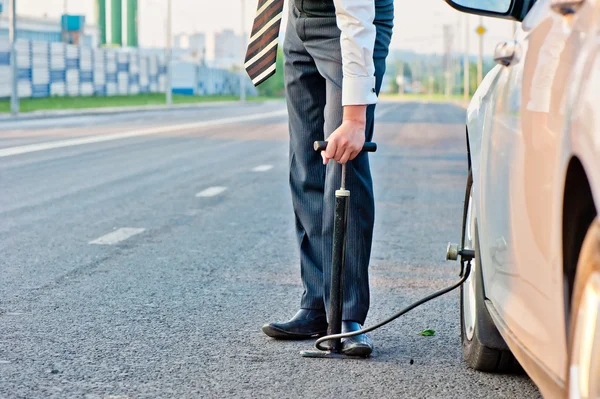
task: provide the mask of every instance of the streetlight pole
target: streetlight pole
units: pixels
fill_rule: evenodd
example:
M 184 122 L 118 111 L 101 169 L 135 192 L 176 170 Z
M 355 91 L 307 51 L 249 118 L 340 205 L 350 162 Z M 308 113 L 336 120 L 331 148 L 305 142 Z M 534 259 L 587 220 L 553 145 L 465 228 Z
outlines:
M 460 36 L 462 29 L 462 24 L 461 15 L 457 14 L 456 37 L 456 57 L 453 57 L 453 72 L 452 70 L 453 78 L 452 76 L 453 82 L 453 88 L 456 84 L 457 88 L 460 83 L 460 75 L 461 55 L 460 57 L 461 45 L 462 45 Z
M 483 39 L 484 34 L 483 29 L 482 31 L 479 35 L 479 52 L 478 56 L 477 73 L 478 85 L 480 85 L 483 79 L 483 45 L 484 37 Z M 479 21 L 479 26 L 483 28 L 483 18 L 484 17 L 480 16 Z
M 167 32 L 166 55 L 166 64 L 167 68 L 166 79 L 166 100 L 167 106 L 172 106 L 172 70 L 171 66 L 172 56 L 172 0 L 167 0 L 168 4 L 167 5 L 168 8 L 167 13 Z
M 464 70 L 463 77 L 464 96 L 464 100 L 469 100 L 470 94 L 470 78 L 469 74 L 470 70 L 469 55 L 469 39 L 470 35 L 469 22 L 469 16 L 465 13 L 465 43 L 463 65 Z
M 9 29 L 9 39 L 11 47 L 11 70 L 12 74 L 11 97 L 11 113 L 16 116 L 19 112 L 18 78 L 17 56 L 16 41 L 16 0 L 10 0 L 10 12 L 9 16 L 10 20 Z
M 245 0 L 241 0 L 241 34 L 240 38 L 241 48 L 241 65 L 239 78 L 240 94 L 240 100 L 241 102 L 245 101 L 246 96 L 245 89 L 245 70 L 244 66 L 245 50 L 245 23 Z

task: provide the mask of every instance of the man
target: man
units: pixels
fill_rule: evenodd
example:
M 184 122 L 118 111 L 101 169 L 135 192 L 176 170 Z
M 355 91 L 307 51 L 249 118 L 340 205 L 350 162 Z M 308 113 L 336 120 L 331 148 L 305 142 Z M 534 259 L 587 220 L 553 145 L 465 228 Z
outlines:
M 281 339 L 305 339 L 326 333 L 331 271 L 334 212 L 334 193 L 341 183 L 341 164 L 347 163 L 347 188 L 352 192 L 347 234 L 342 331 L 347 332 L 359 330 L 366 318 L 369 307 L 368 271 L 374 219 L 374 198 L 368 156 L 360 152 L 365 141 L 370 141 L 373 135 L 375 105 L 384 73 L 393 24 L 393 0 L 290 0 L 288 23 L 284 42 L 285 68 L 285 85 L 289 120 L 290 142 L 290 182 L 300 253 L 301 275 L 304 288 L 299 311 L 287 322 L 265 324 L 262 331 L 270 337 Z M 372 352 L 372 342 L 365 334 L 343 340 L 342 350 L 346 355 L 366 356 Z M 245 63 L 256 85 L 274 71 L 254 57 L 255 67 Z M 267 24 L 267 19 L 271 0 L 260 0 L 257 20 Z M 327 149 L 319 155 L 313 149 L 313 143 L 326 137 L 329 143 Z M 249 51 L 256 37 L 253 30 Z

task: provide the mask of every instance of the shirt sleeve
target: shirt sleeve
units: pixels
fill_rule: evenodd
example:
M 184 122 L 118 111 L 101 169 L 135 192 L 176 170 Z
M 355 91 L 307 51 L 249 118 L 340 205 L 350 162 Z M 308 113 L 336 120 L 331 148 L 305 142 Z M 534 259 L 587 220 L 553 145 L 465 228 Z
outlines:
M 342 56 L 343 77 L 342 86 L 342 105 L 360 105 L 373 104 L 377 102 L 377 96 L 375 90 L 375 71 L 373 56 L 376 33 L 376 29 L 374 24 L 375 10 L 374 0 L 334 0 L 336 11 L 336 17 L 338 28 L 342 31 L 340 40 Z

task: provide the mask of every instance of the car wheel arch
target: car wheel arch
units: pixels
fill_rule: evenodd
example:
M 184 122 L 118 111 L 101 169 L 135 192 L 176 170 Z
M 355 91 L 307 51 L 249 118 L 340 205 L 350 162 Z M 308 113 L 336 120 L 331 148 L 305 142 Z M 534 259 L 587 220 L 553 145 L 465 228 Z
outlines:
M 565 310 L 565 323 L 567 335 L 570 329 L 569 323 L 571 318 L 571 305 L 578 260 L 585 236 L 598 213 L 594 201 L 589 179 L 581 161 L 576 157 L 572 157 L 568 165 L 565 180 L 563 196 L 562 229 L 562 242 Z
M 467 125 L 465 128 L 466 143 L 467 157 L 468 172 L 469 171 L 473 170 L 472 169 L 471 155 L 469 137 L 469 130 Z

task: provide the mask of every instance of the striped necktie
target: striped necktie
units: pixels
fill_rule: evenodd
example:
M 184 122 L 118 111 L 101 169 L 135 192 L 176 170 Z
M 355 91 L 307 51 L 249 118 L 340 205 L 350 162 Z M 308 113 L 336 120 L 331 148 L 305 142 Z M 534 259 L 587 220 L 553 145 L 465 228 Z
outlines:
M 259 0 L 258 6 L 246 55 L 244 66 L 254 85 L 256 86 L 263 82 L 275 73 L 276 69 L 277 45 L 284 3 L 284 0 Z

